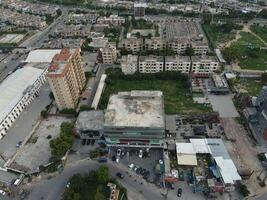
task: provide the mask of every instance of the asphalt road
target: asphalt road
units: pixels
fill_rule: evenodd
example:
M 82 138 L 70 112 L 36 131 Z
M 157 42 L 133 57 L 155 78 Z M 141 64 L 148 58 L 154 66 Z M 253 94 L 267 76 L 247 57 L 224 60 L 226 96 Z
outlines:
M 46 178 L 36 183 L 29 184 L 26 188 L 32 191 L 28 199 L 31 200 L 37 200 L 41 199 L 48 200 L 59 200 L 64 190 L 69 178 L 73 175 L 77 173 L 84 173 L 96 169 L 101 165 L 95 161 L 89 160 L 85 160 L 78 161 L 73 164 L 65 168 L 63 172 L 59 175 L 53 178 L 49 179 Z M 114 163 L 110 161 L 106 164 L 109 168 L 110 174 L 114 176 L 118 171 L 119 171 L 125 174 L 125 178 L 119 181 L 128 189 L 129 196 L 133 199 L 140 200 L 163 199 L 160 190 L 155 186 L 151 184 L 145 183 L 142 178 L 138 177 L 133 178 L 126 174 L 127 168 L 119 164 Z M 139 183 L 143 182 L 143 184 Z

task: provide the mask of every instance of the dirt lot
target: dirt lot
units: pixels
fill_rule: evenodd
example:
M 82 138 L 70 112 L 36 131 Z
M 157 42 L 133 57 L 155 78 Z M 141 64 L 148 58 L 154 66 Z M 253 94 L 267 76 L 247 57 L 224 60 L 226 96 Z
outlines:
M 58 136 L 60 131 L 60 126 L 62 122 L 69 122 L 72 120 L 62 117 L 49 117 L 49 118 L 42 121 L 39 126 L 35 131 L 35 132 L 24 147 L 21 148 L 19 153 L 15 159 L 11 166 L 21 170 L 28 171 L 33 171 L 37 169 L 41 165 L 47 164 L 51 155 L 50 151 L 49 142 L 52 139 Z M 50 134 L 51 138 L 49 139 L 47 138 Z
M 267 188 L 260 188 L 259 184 L 258 183 L 257 177 L 262 169 L 262 166 L 257 157 L 258 152 L 256 146 L 254 145 L 254 141 L 249 137 L 247 131 L 233 118 L 221 118 L 221 123 L 223 126 L 225 130 L 226 137 L 230 139 L 234 139 L 235 141 L 236 142 L 226 141 L 225 143 L 229 153 L 235 164 L 238 170 L 243 169 L 249 169 L 254 172 L 251 177 L 247 182 L 248 186 L 253 194 L 258 194 L 263 192 L 267 192 Z

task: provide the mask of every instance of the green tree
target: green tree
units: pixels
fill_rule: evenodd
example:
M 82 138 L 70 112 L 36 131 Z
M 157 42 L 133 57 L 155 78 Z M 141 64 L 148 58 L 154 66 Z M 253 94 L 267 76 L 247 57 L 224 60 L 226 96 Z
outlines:
M 239 192 L 245 197 L 249 195 L 250 193 L 250 191 L 248 190 L 246 185 L 242 184 L 241 184 L 239 188 Z
M 109 175 L 108 168 L 105 166 L 100 166 L 98 170 L 97 171 L 97 181 L 100 183 L 105 184 L 108 180 L 109 179 Z
M 42 110 L 40 114 L 42 118 L 47 118 L 48 114 L 46 110 Z
M 105 197 L 102 193 L 102 187 L 100 186 L 98 186 L 95 194 L 95 200 L 105 200 Z
M 185 55 L 188 56 L 194 56 L 195 53 L 193 48 L 191 47 L 187 47 L 185 51 Z

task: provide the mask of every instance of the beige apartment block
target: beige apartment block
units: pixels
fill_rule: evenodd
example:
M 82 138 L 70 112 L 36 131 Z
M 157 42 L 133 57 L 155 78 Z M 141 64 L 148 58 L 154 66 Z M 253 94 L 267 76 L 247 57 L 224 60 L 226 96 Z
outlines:
M 121 68 L 123 73 L 126 74 L 133 74 L 137 71 L 138 67 L 138 57 L 137 55 L 133 55 L 129 54 L 126 56 L 122 56 L 121 61 Z
M 153 73 L 162 72 L 164 69 L 164 61 L 162 56 L 156 56 L 150 55 L 148 56 L 140 56 L 139 59 L 139 72 L 142 73 Z
M 145 39 L 145 48 L 149 50 L 162 49 L 164 46 L 162 39 L 159 37 L 153 37 L 149 39 Z
M 165 71 L 181 71 L 179 72 L 183 73 L 189 74 L 190 71 L 191 61 L 189 56 L 182 56 L 176 55 L 178 56 L 166 56 L 165 59 Z
M 216 57 L 214 56 L 193 56 L 191 57 L 192 63 L 192 68 L 191 72 L 196 75 L 199 76 L 203 76 L 205 77 L 210 75 L 208 74 L 211 74 L 220 69 L 219 63 Z
M 83 68 L 81 63 L 80 48 L 75 49 L 62 49 L 60 53 L 55 55 L 50 66 L 48 70 L 47 77 L 48 82 L 53 93 L 58 107 L 61 110 L 65 108 L 75 108 L 78 102 L 79 96 L 86 83 L 86 80 Z
M 107 45 L 103 48 L 100 49 L 101 54 L 102 58 L 104 64 L 110 64 L 114 63 L 117 59 L 117 50 L 115 46 L 116 45 L 107 44 L 109 45 Z

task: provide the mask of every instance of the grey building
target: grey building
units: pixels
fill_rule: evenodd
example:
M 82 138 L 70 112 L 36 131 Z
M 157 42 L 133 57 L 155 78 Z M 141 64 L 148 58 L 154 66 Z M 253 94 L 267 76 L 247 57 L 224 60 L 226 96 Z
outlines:
M 107 109 L 105 114 L 104 133 L 109 146 L 148 147 L 163 147 L 163 139 L 165 136 L 165 126 L 163 97 L 163 93 L 160 91 L 132 91 L 128 92 L 120 92 L 117 94 L 110 97 Z
M 93 110 L 89 111 L 86 111 L 80 112 L 75 125 L 76 133 L 81 139 L 97 139 L 101 136 L 103 132 L 104 116 L 104 112 L 99 110 Z

